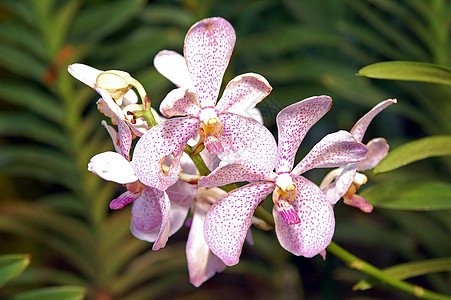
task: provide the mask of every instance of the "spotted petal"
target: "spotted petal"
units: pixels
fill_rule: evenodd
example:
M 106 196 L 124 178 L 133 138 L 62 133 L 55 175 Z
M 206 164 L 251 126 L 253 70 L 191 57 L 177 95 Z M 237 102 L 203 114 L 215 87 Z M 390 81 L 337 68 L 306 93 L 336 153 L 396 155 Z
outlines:
M 75 78 L 94 89 L 96 88 L 96 83 L 98 75 L 100 75 L 103 71 L 97 69 L 87 65 L 78 63 L 75 63 L 68 66 L 68 72 Z
M 249 182 L 272 179 L 274 173 L 271 172 L 266 169 L 262 168 L 258 165 L 251 164 L 244 161 L 235 161 L 237 162 L 230 163 L 220 167 L 211 172 L 208 176 L 201 177 L 198 183 L 199 187 L 215 187 L 237 182 Z
M 155 242 L 152 249 L 157 250 L 165 246 L 168 239 L 170 226 L 170 214 L 171 204 L 166 193 L 153 188 L 148 188 L 142 192 L 142 196 L 137 199 L 133 202 L 132 213 L 131 231 L 133 235 L 139 239 L 151 242 Z
M 160 111 L 165 117 L 182 116 L 188 115 L 191 116 L 198 116 L 200 113 L 200 109 L 199 104 L 197 98 L 197 94 L 191 90 L 187 88 L 181 87 L 182 88 L 175 89 L 168 93 L 166 97 L 163 100 L 160 105 Z
M 204 233 L 204 223 L 206 215 L 210 207 L 210 203 L 200 200 L 196 202 L 194 210 L 193 218 L 186 246 L 186 254 L 188 266 L 190 281 L 194 286 L 199 287 L 204 282 L 210 278 L 216 273 L 221 272 L 226 268 L 226 265 L 215 255 L 211 252 L 205 240 Z
M 185 58 L 180 54 L 174 51 L 167 50 L 163 50 L 156 55 L 154 59 L 154 65 L 158 72 L 168 79 L 178 87 L 188 88 L 193 87 L 193 83 L 186 64 Z
M 207 215 L 205 222 L 205 239 L 211 250 L 217 256 L 228 266 L 234 265 L 238 263 L 244 241 L 245 241 L 248 229 L 252 223 L 252 215 L 257 207 L 274 189 L 275 184 L 271 182 L 254 182 L 234 190 L 213 204 Z
M 184 49 L 184 54 L 189 71 L 198 95 L 201 107 L 213 107 L 216 102 L 223 76 L 228 65 L 234 46 L 236 38 L 235 31 L 229 22 L 222 18 L 216 17 L 202 20 L 193 25 L 188 32 L 185 38 Z
M 367 146 L 368 150 L 367 158 L 357 164 L 357 170 L 360 171 L 371 169 L 377 166 L 382 159 L 387 155 L 389 150 L 389 146 L 387 142 L 384 138 L 376 138 L 368 142 L 366 146 Z
M 315 96 L 293 104 L 285 108 L 277 114 L 278 136 L 278 155 L 276 170 L 278 173 L 285 172 L 289 172 L 292 168 L 294 163 L 295 155 L 304 137 L 308 131 L 330 108 L 332 104 L 331 98 L 326 96 Z
M 92 157 L 88 165 L 88 170 L 92 172 L 100 177 L 105 180 L 115 182 L 121 184 L 131 183 L 137 181 L 138 179 L 133 168 L 127 159 L 118 153 L 110 151 L 98 154 Z
M 297 187 L 297 195 L 295 200 L 290 203 L 298 214 L 301 221 L 297 224 L 293 225 L 288 225 L 274 207 L 273 212 L 276 234 L 282 247 L 293 254 L 308 257 L 312 257 L 318 254 L 330 244 L 334 231 L 335 222 L 332 205 L 327 200 L 325 196 L 322 192 L 316 185 L 300 175 L 300 177 L 292 178 Z
M 293 170 L 291 174 L 295 176 L 299 175 L 313 168 L 321 168 L 338 167 L 361 161 L 366 158 L 367 151 L 367 147 L 360 143 L 356 142 L 352 135 L 345 131 L 338 131 L 338 132 L 327 135 L 311 149 L 311 150 L 297 166 Z
M 148 132 L 141 137 L 135 148 L 132 163 L 141 182 L 148 186 L 154 187 L 163 190 L 176 182 L 178 178 L 178 175 L 181 170 L 180 160 L 187 143 L 190 138 L 194 138 L 199 128 L 199 121 L 194 118 L 176 118 L 167 120 L 160 124 L 151 128 Z M 174 156 L 168 171 L 162 169 L 162 164 L 166 158 L 171 155 Z
M 260 170 L 273 171 L 275 164 L 277 145 L 271 132 L 265 127 L 253 119 L 230 113 L 222 113 L 219 116 L 223 129 L 222 134 L 218 137 L 225 151 L 218 155 L 223 162 L 230 163 L 238 160 L 242 160 L 257 166 Z
M 134 201 L 141 196 L 141 193 L 134 193 L 129 191 L 125 191 L 127 192 L 122 193 L 119 197 L 111 201 L 109 205 L 110 209 L 116 210 L 121 209 L 128 204 Z
M 350 131 L 357 141 L 362 142 L 365 133 L 370 123 L 375 116 L 387 107 L 392 104 L 397 102 L 397 100 L 395 99 L 391 99 L 381 102 L 377 105 L 360 119 L 359 120 Z
M 252 73 L 248 73 L 246 74 L 240 75 L 231 80 L 227 85 L 221 98 L 218 102 L 215 109 L 218 113 L 225 112 L 237 112 L 242 115 L 250 117 L 252 112 L 251 110 L 271 92 L 272 88 L 264 77 L 260 75 Z

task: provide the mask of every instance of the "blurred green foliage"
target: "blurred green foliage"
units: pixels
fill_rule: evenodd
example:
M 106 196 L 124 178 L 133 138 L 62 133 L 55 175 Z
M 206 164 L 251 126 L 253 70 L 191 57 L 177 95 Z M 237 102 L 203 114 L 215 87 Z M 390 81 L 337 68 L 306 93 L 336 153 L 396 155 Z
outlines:
M 335 100 L 332 109 L 308 134 L 301 148 L 300 157 L 326 134 L 341 129 L 349 130 L 364 113 L 379 101 L 397 97 L 398 103 L 385 111 L 372 122 L 364 141 L 377 136 L 384 136 L 393 148 L 421 137 L 451 134 L 451 90 L 449 86 L 425 83 L 377 80 L 356 76 L 357 71 L 367 65 L 382 61 L 414 61 L 451 67 L 451 0 L 345 0 L 300 1 L 296 0 L 161 1 L 123 0 L 116 1 L 96 0 L 1 0 L 0 5 L 0 238 L 0 253 L 31 253 L 31 266 L 0 292 L 0 297 L 9 297 L 29 287 L 37 288 L 53 285 L 68 285 L 86 287 L 88 299 L 231 299 L 277 298 L 292 299 L 350 299 L 359 297 L 409 299 L 404 295 L 383 287 L 357 292 L 351 291 L 351 286 L 365 276 L 347 268 L 334 257 L 308 259 L 291 256 L 278 245 L 273 232 L 254 231 L 255 246 L 245 246 L 242 263 L 216 276 L 197 290 L 189 284 L 184 253 L 187 230 L 182 230 L 170 239 L 166 248 L 152 253 L 150 245 L 134 238 L 129 232 L 130 209 L 108 212 L 108 203 L 118 192 L 118 185 L 102 181 L 87 170 L 87 163 L 93 155 L 112 148 L 107 132 L 100 125 L 101 115 L 96 109 L 97 94 L 70 77 L 66 70 L 68 63 L 81 62 L 103 70 L 118 69 L 127 71 L 145 86 L 155 108 L 172 87 L 170 82 L 157 73 L 152 64 L 153 56 L 163 48 L 182 52 L 184 36 L 191 25 L 204 17 L 221 16 L 230 21 L 237 32 L 237 42 L 224 82 L 243 72 L 256 72 L 266 77 L 273 87 L 272 94 L 259 105 L 268 127 L 274 129 L 275 113 L 285 106 L 312 95 L 327 94 Z M 377 208 L 370 216 L 340 203 L 336 206 L 336 232 L 334 240 L 369 262 L 383 268 L 404 262 L 451 257 L 451 220 L 449 211 L 405 211 Z M 429 180 L 449 182 L 450 162 L 446 157 L 425 160 L 381 175 L 367 174 L 371 182 L 389 186 L 395 193 L 397 184 L 412 180 Z M 427 274 L 412 281 L 442 293 L 451 294 L 451 280 L 449 272 Z M 306 175 L 318 184 L 324 173 L 317 172 Z

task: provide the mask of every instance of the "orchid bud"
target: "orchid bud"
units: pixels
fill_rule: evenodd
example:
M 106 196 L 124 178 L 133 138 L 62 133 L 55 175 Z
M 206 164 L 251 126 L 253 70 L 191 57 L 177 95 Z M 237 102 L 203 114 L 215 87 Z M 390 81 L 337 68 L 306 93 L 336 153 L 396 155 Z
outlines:
M 133 78 L 127 72 L 111 70 L 112 71 L 107 71 L 103 72 L 97 77 L 96 82 L 98 88 L 102 89 L 107 91 L 119 106 L 121 106 L 124 95 L 131 89 L 132 85 Z

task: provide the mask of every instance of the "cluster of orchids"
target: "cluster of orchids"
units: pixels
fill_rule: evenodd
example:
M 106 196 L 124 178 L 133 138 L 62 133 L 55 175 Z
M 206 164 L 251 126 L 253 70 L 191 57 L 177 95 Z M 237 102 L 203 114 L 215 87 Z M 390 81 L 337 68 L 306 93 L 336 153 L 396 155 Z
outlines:
M 185 38 L 183 56 L 174 51 L 164 50 L 158 53 L 154 60 L 155 69 L 177 86 L 160 103 L 161 116 L 151 108 L 149 97 L 141 84 L 124 71 L 101 71 L 83 64 L 73 64 L 68 67 L 69 73 L 98 92 L 101 97 L 97 103 L 99 111 L 111 119 L 112 126 L 102 121 L 113 141 L 115 151 L 94 155 L 88 165 L 88 169 L 102 178 L 123 185 L 127 190 L 110 202 L 110 208 L 116 210 L 132 202 L 131 231 L 136 238 L 153 243 L 153 251 L 165 246 L 169 237 L 185 225 L 190 227 L 186 248 L 186 253 L 190 282 L 198 287 L 216 273 L 238 263 L 244 242 L 252 243 L 251 225 L 266 228 L 274 226 L 277 237 L 282 247 L 295 255 L 309 257 L 320 254 L 325 258 L 326 248 L 332 240 L 335 224 L 333 207 L 339 199 L 368 213 L 373 207 L 362 197 L 356 194 L 357 189 L 368 180 L 358 171 L 374 168 L 388 153 L 388 144 L 384 138 L 373 139 L 366 145 L 362 144 L 364 134 L 371 120 L 381 111 L 396 101 L 391 99 L 381 102 L 359 120 L 349 132 L 343 130 L 325 135 L 295 167 L 295 155 L 308 130 L 331 108 L 332 100 L 327 96 L 314 96 L 290 105 L 279 112 L 276 118 L 278 130 L 278 141 L 264 125 L 261 113 L 256 107 L 273 89 L 262 75 L 251 73 L 239 75 L 230 81 L 217 101 L 223 77 L 231 56 L 236 38 L 235 31 L 229 22 L 220 17 L 200 20 L 190 28 Z M 319 186 L 301 175 L 312 168 L 334 168 Z M 258 214 L 260 205 L 270 194 L 273 202 L 273 222 L 265 222 Z

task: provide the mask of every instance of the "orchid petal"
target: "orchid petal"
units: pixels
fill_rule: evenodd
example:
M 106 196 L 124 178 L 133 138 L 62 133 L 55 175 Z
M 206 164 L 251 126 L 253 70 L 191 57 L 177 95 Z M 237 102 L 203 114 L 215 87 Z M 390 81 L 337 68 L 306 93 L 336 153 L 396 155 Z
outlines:
M 97 78 L 103 71 L 97 69 L 87 65 L 78 63 L 75 63 L 68 66 L 68 71 L 73 77 L 94 89 L 95 89 L 96 85 Z
M 325 196 L 319 188 L 313 183 L 303 177 L 292 178 L 297 187 L 297 192 L 296 199 L 290 203 L 297 212 L 301 223 L 293 225 L 288 225 L 274 207 L 273 212 L 276 234 L 282 247 L 293 254 L 308 257 L 312 257 L 320 253 L 330 244 L 334 231 L 335 221 L 333 211 L 333 207 L 327 200 Z
M 378 104 L 360 119 L 357 122 L 351 130 L 351 134 L 354 136 L 357 141 L 362 142 L 365 133 L 370 123 L 374 117 L 387 107 L 394 103 L 398 102 L 397 101 L 396 99 L 388 99 L 390 100 L 383 101 Z
M 175 184 L 167 188 L 166 192 L 171 202 L 184 207 L 188 207 L 192 205 L 197 192 L 197 189 L 195 185 L 185 182 L 182 180 L 177 180 Z
M 194 286 L 199 287 L 204 282 L 213 276 L 217 273 L 222 272 L 227 266 L 216 256 L 211 252 L 205 240 L 204 233 L 204 225 L 205 217 L 211 205 L 206 202 L 201 200 L 196 202 L 191 227 L 186 246 L 186 254 L 188 266 L 190 281 Z
M 127 92 L 126 92 L 123 98 L 123 105 L 124 107 L 130 105 L 139 103 L 138 102 L 138 97 L 134 90 L 131 89 Z
M 335 181 L 325 188 L 323 192 L 325 193 L 326 197 L 331 204 L 336 204 L 341 197 L 346 194 L 350 187 L 356 175 L 357 164 L 353 163 L 346 166 L 345 168 L 341 169 L 341 173 L 335 178 Z
M 269 172 L 274 169 L 276 162 L 276 158 L 277 144 L 271 132 L 265 127 L 256 121 L 239 115 L 228 113 L 223 113 L 219 115 L 223 130 L 222 133 L 218 138 L 224 149 L 223 153 L 218 154 L 219 158 L 227 163 L 230 163 L 238 160 L 242 160 L 254 165 L 258 165 L 260 169 Z
M 132 142 L 132 134 L 129 126 L 123 121 L 119 119 L 118 120 L 118 138 L 120 145 L 121 154 L 128 160 L 130 159 L 129 155 Z
M 105 127 L 105 128 L 109 134 L 112 140 L 114 148 L 115 148 L 116 152 L 121 153 L 120 142 L 119 140 L 117 131 L 111 126 L 106 123 L 106 121 L 102 120 L 101 123 L 101 125 Z
M 119 197 L 111 201 L 109 205 L 110 209 L 116 210 L 121 209 L 128 204 L 134 201 L 141 196 L 141 193 L 133 193 L 129 191 L 125 191 L 127 192 L 122 193 Z
M 291 174 L 295 176 L 299 175 L 313 168 L 322 168 L 337 167 L 361 161 L 366 158 L 367 151 L 367 147 L 360 143 L 356 142 L 352 135 L 348 132 L 344 131 L 339 131 L 334 133 L 326 135 L 321 141 L 317 143 L 298 165 L 293 170 Z
M 142 183 L 149 186 L 164 190 L 177 181 L 179 172 L 181 171 L 180 159 L 186 146 L 187 141 L 195 136 L 199 128 L 199 121 L 194 118 L 173 118 L 165 121 L 153 127 L 145 134 L 140 138 L 135 148 L 132 163 L 135 167 L 137 175 Z M 171 155 L 175 156 L 170 165 L 169 171 L 165 172 L 162 168 L 162 164 L 166 158 Z
M 175 89 L 168 93 L 160 105 L 160 111 L 163 115 L 167 117 L 191 115 L 189 116 L 198 116 L 200 113 L 200 109 L 199 104 L 197 98 L 197 94 L 193 92 L 189 89 L 183 87 Z
M 343 198 L 343 202 L 348 205 L 351 206 L 358 208 L 362 211 L 366 213 L 371 213 L 373 209 L 373 206 L 367 202 L 365 198 L 361 196 L 356 194 L 351 194 L 353 195 L 345 196 Z
M 108 181 L 112 181 L 120 184 L 124 184 L 134 182 L 138 180 L 138 178 L 135 174 L 135 172 L 128 160 L 118 153 L 109 151 L 102 153 L 98 154 L 92 157 L 88 165 L 88 170 L 92 172 L 97 175 L 103 179 Z
M 218 113 L 234 111 L 244 116 L 249 116 L 248 110 L 253 108 L 260 102 L 271 92 L 272 88 L 265 78 L 260 75 L 252 73 L 247 73 L 236 77 L 229 82 L 226 87 L 221 98 L 218 102 L 215 108 Z
M 367 158 L 357 164 L 357 170 L 360 171 L 371 169 L 377 166 L 382 159 L 387 155 L 389 150 L 389 146 L 387 142 L 384 138 L 376 138 L 368 142 L 366 146 L 367 146 L 368 150 Z
M 118 119 L 125 119 L 124 114 L 122 110 L 118 104 L 114 101 L 109 93 L 105 90 L 100 88 L 96 88 L 96 90 L 101 96 L 108 108 L 113 114 L 117 116 Z M 105 115 L 107 114 L 102 111 L 100 112 L 104 113 Z
M 133 235 L 139 239 L 150 242 L 155 242 L 152 248 L 155 251 L 165 246 L 168 239 L 170 226 L 170 214 L 171 204 L 167 195 L 165 192 L 152 188 L 147 188 L 142 192 L 142 196 L 134 201 L 132 209 L 132 214 L 131 231 Z
M 158 53 L 155 57 L 153 62 L 156 70 L 161 74 L 168 79 L 178 87 L 188 88 L 194 87 L 192 81 L 191 76 L 188 70 L 185 59 L 182 55 L 174 51 L 167 50 L 163 50 Z
M 325 115 L 332 105 L 332 101 L 330 97 L 324 96 L 314 96 L 291 105 L 279 112 L 276 119 L 278 127 L 278 154 L 276 170 L 279 173 L 288 172 L 292 169 L 296 153 L 303 139 L 308 131 L 321 117 Z
M 213 204 L 208 213 L 205 222 L 205 239 L 211 250 L 215 254 L 228 266 L 234 265 L 238 263 L 241 252 L 247 233 L 248 229 L 252 223 L 252 216 L 255 210 L 264 198 L 273 191 L 275 184 L 271 182 L 254 182 L 234 190 Z
M 223 76 L 228 65 L 234 46 L 236 37 L 234 29 L 229 22 L 222 18 L 216 17 L 202 20 L 193 25 L 188 32 L 185 38 L 184 47 L 184 54 L 188 68 L 199 98 L 199 102 L 202 108 L 207 107 L 213 107 L 216 102 Z
M 215 187 L 237 182 L 243 182 L 247 181 L 252 182 L 256 181 L 265 180 L 271 177 L 274 174 L 262 168 L 257 164 L 251 164 L 244 161 L 235 161 L 237 162 L 230 163 L 220 167 L 211 172 L 208 176 L 204 176 L 200 178 L 198 183 L 199 187 Z

